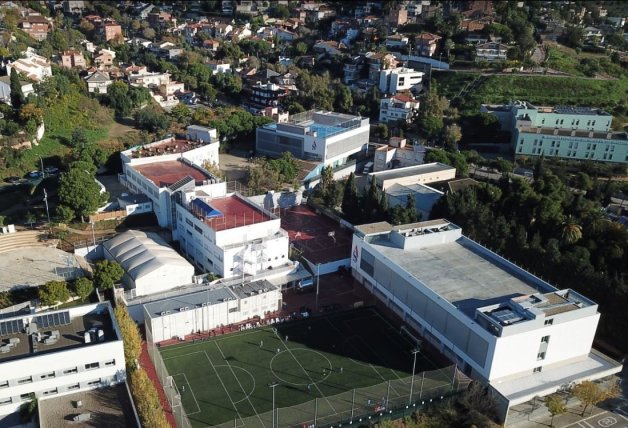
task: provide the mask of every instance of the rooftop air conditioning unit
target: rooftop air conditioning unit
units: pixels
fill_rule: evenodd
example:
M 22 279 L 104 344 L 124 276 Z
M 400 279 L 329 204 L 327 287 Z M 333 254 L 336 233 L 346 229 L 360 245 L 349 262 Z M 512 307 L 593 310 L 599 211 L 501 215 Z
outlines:
M 166 315 L 166 313 L 167 312 L 163 311 L 159 314 L 162 316 Z

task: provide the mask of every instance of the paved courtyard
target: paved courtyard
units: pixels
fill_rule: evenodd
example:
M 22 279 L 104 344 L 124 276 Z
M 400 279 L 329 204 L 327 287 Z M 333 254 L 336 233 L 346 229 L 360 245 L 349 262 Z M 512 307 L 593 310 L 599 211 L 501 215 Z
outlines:
M 35 247 L 16 249 L 6 252 L 0 254 L 0 292 L 7 291 L 15 287 L 16 288 L 28 286 L 38 286 L 53 280 L 65 280 L 75 273 L 79 265 L 74 255 L 55 248 L 51 248 L 40 246 Z

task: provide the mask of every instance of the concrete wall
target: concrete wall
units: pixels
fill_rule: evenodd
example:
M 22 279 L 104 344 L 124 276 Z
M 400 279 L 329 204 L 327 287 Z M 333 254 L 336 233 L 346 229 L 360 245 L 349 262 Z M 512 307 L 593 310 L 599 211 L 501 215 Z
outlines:
M 249 197 L 248 199 L 257 205 L 262 207 L 267 210 L 272 210 L 278 208 L 289 208 L 293 206 L 300 205 L 302 201 L 302 194 L 300 191 L 286 192 L 273 192 L 271 191 L 264 195 L 258 195 Z

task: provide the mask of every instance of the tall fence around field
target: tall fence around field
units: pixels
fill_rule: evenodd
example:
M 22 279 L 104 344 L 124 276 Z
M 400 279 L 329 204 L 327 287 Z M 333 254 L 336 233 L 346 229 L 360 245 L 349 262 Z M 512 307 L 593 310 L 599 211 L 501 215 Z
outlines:
M 269 411 L 257 415 L 228 422 L 214 426 L 218 428 L 309 427 L 329 427 L 347 423 L 363 423 L 370 420 L 408 415 L 432 403 L 437 402 L 465 388 L 469 380 L 459 373 L 455 365 L 441 369 L 419 373 L 414 376 L 414 386 L 412 376 L 396 379 L 370 386 L 351 390 L 332 396 L 318 397 L 310 401 L 293 406 L 274 409 L 275 423 L 273 425 L 273 412 Z
M 157 347 L 152 340 L 152 333 L 147 323 L 146 333 L 147 349 L 154 366 L 159 379 L 162 385 L 167 399 L 170 406 L 178 428 L 191 428 L 192 426 L 183 407 L 179 390 L 172 376 L 169 375 L 165 365 Z

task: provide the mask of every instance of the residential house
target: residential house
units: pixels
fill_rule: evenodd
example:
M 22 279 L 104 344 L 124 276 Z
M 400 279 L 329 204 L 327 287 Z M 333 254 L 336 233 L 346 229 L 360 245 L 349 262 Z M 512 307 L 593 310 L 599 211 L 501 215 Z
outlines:
M 486 35 L 482 33 L 470 33 L 465 36 L 465 43 L 470 44 L 483 44 L 489 42 L 490 40 L 489 36 Z
M 257 82 L 257 83 L 249 87 L 247 91 L 249 94 L 249 101 L 254 108 L 262 108 L 270 106 L 278 106 L 281 104 L 281 100 L 288 95 L 288 91 L 284 88 L 274 83 L 267 83 Z
M 593 44 L 596 45 L 604 43 L 604 34 L 601 30 L 594 27 L 586 27 L 584 30 L 584 41 L 589 44 Z
M 212 60 L 207 63 L 207 65 L 210 69 L 211 70 L 213 75 L 220 73 L 229 73 L 232 71 L 231 68 L 231 64 L 228 62 L 220 60 Z
M 213 36 L 219 38 L 224 39 L 233 31 L 233 27 L 231 24 L 223 23 L 219 23 L 215 25 L 214 24 L 213 32 Z
M 397 62 L 396 58 L 392 54 L 385 52 L 368 52 L 365 56 L 368 69 L 368 79 L 372 82 L 376 84 L 380 81 L 380 71 L 385 70 L 392 69 L 397 67 Z
M 289 116 L 289 112 L 283 112 L 277 107 L 272 107 L 270 106 L 260 110 L 258 114 L 262 116 L 271 118 L 274 122 L 281 123 L 288 121 Z
M 392 123 L 401 122 L 410 123 L 419 109 L 420 102 L 404 92 L 391 97 L 380 99 L 380 110 L 379 121 L 385 123 Z
M 388 14 L 387 18 L 387 22 L 391 27 L 396 28 L 403 25 L 407 23 L 408 19 L 408 14 L 406 8 L 402 6 L 398 6 L 398 7 L 391 9 Z
M 396 34 L 387 37 L 385 43 L 386 47 L 393 50 L 397 50 L 408 46 L 409 40 L 407 36 L 400 34 Z
M 426 149 L 422 144 L 406 145 L 407 141 L 405 138 L 391 137 L 387 145 L 383 145 L 375 149 L 373 161 L 373 172 L 378 172 L 390 169 L 396 169 L 420 165 L 424 164 Z M 440 179 L 440 173 L 438 177 L 420 177 L 421 179 L 416 181 L 428 181 L 433 182 Z M 394 183 L 393 186 L 402 183 Z M 455 168 L 453 173 L 455 176 Z M 405 184 L 411 184 L 406 182 Z
M 113 40 L 118 37 L 123 37 L 122 28 L 120 25 L 114 22 L 106 22 L 101 27 L 101 32 L 106 42 Z
M 82 14 L 85 7 L 85 2 L 82 0 L 64 0 L 62 6 L 64 13 L 69 14 L 73 14 L 78 15 Z
M 364 68 L 365 57 L 361 55 L 352 58 L 345 63 L 343 70 L 344 74 L 343 81 L 346 85 L 350 85 L 360 80 L 362 72 Z
M 380 70 L 379 88 L 382 93 L 387 94 L 395 94 L 400 91 L 407 91 L 421 84 L 424 74 L 423 72 L 420 72 L 410 68 L 402 67 L 398 68 Z
M 99 67 L 105 67 L 112 66 L 114 57 L 109 51 L 105 50 L 101 50 L 94 58 L 94 65 L 98 66 Z
M 340 56 L 344 54 L 343 50 L 346 50 L 346 46 L 341 42 L 330 40 L 328 41 L 320 40 L 313 46 L 314 50 L 318 52 L 327 54 L 331 56 Z
M 216 52 L 220 46 L 220 41 L 213 39 L 207 39 L 203 41 L 202 46 L 204 48 L 209 50 L 213 52 Z
M 486 61 L 490 62 L 497 61 L 505 61 L 507 57 L 508 46 L 504 44 L 493 42 L 487 42 L 489 43 L 479 44 L 476 47 L 476 55 L 475 62 Z
M 626 17 L 608 17 L 607 16 L 606 21 L 610 22 L 615 28 L 624 28 L 626 24 Z
M 0 76 L 0 101 L 1 101 L 7 104 L 11 104 L 11 92 L 10 75 Z M 22 91 L 23 95 L 26 97 L 32 93 L 34 93 L 33 83 L 26 81 L 20 79 L 20 84 Z
M 298 35 L 295 33 L 286 29 L 278 28 L 276 30 L 275 28 L 275 33 L 278 39 L 285 42 L 291 42 L 298 38 Z
M 53 28 L 52 23 L 47 18 L 40 15 L 29 15 L 20 20 L 18 27 L 22 30 L 32 38 L 38 41 L 42 41 L 46 39 L 48 35 Z
M 475 1 L 463 2 L 463 4 L 467 6 L 467 10 L 462 12 L 463 19 L 468 19 L 475 20 L 482 19 L 488 17 L 492 17 L 493 13 L 493 2 L 489 0 L 473 0 Z
M 109 76 L 107 72 L 97 70 L 83 78 L 87 84 L 89 94 L 90 93 L 103 94 L 107 94 L 107 87 L 113 83 Z
M 153 43 L 150 48 L 150 51 L 154 53 L 158 57 L 170 60 L 179 56 L 183 53 L 184 49 L 182 47 L 178 46 L 173 43 L 169 42 L 165 42 L 161 43 Z
M 151 12 L 148 16 L 147 20 L 151 28 L 165 28 L 173 26 L 176 26 L 176 18 L 169 13 L 162 10 L 158 12 Z
M 484 30 L 485 27 L 491 23 L 491 19 L 463 19 L 460 24 L 460 30 L 468 32 L 476 32 Z
M 420 55 L 425 56 L 431 57 L 436 52 L 438 42 L 443 38 L 439 36 L 431 33 L 420 33 L 416 38 L 415 44 L 418 51 Z
M 251 26 L 247 23 L 246 26 L 242 27 L 235 28 L 229 35 L 230 40 L 234 43 L 237 43 L 242 40 L 250 38 L 253 34 L 249 27 Z
M 12 69 L 14 69 L 28 78 L 36 82 L 41 82 L 45 77 L 52 76 L 52 71 L 50 61 L 43 57 L 29 51 L 26 52 L 27 58 L 20 58 L 7 64 L 7 74 L 10 75 Z
M 82 68 L 86 67 L 86 62 L 85 58 L 81 52 L 76 50 L 69 50 L 61 53 L 60 58 L 61 56 L 61 66 L 68 68 Z

